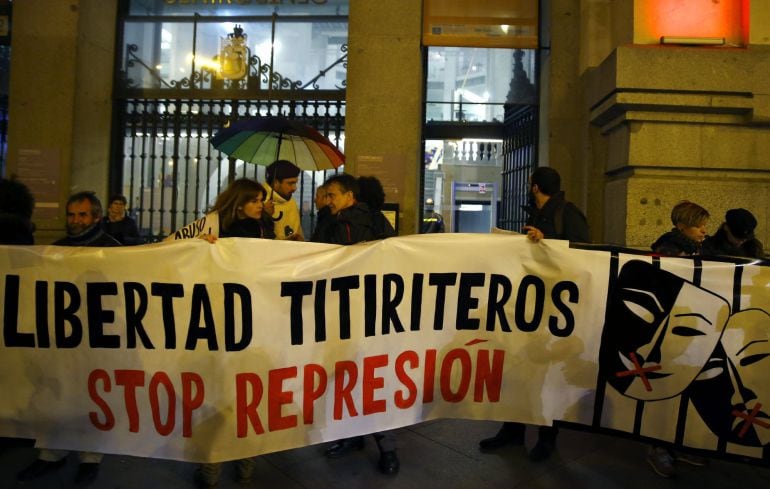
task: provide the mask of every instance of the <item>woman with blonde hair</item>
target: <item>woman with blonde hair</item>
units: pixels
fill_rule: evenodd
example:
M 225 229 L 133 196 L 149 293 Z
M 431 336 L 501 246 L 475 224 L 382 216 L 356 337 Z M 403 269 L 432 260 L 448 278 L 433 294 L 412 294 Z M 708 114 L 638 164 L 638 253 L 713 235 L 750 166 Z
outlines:
M 706 209 L 692 202 L 684 200 L 675 205 L 671 212 L 672 230 L 659 237 L 652 245 L 653 252 L 665 256 L 688 256 L 701 254 L 701 247 L 706 235 L 706 226 L 710 217 Z

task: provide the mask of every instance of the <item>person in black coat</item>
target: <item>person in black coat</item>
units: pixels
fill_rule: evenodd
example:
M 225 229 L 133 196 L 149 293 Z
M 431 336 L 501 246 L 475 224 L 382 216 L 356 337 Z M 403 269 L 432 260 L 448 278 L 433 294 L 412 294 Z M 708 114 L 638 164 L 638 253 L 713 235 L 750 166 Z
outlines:
M 34 241 L 33 235 L 34 227 L 31 219 L 34 208 L 34 198 L 29 189 L 21 182 L 15 179 L 0 178 L 0 244 L 33 245 Z
M 392 225 L 382 212 L 382 209 L 385 202 L 385 193 L 381 183 L 375 176 L 359 176 L 358 181 L 360 192 L 360 200 L 368 206 L 370 211 L 375 232 L 376 239 L 383 239 L 395 236 L 396 232 Z
M 275 239 L 274 222 L 272 218 L 264 209 L 266 190 L 259 182 L 246 178 L 235 179 L 224 191 L 219 194 L 213 206 L 209 209 L 207 213 L 217 213 L 219 218 L 218 237 L 213 234 L 202 234 L 198 237 L 214 244 L 220 238 L 236 237 L 247 238 Z M 218 487 L 218 483 L 222 469 L 222 463 L 203 463 L 198 466 L 193 476 L 197 487 L 205 489 L 214 489 Z M 245 483 L 251 481 L 256 462 L 252 457 L 236 460 L 236 474 L 238 482 Z
M 536 242 L 543 238 L 554 239 L 563 239 L 575 242 L 590 243 L 590 235 L 588 223 L 583 213 L 573 203 L 566 200 L 565 194 L 560 188 L 560 174 L 551 167 L 540 167 L 533 172 L 530 178 L 530 206 L 526 209 L 529 214 L 526 225 L 523 229 L 531 240 Z
M 101 222 L 103 212 L 101 203 L 94 193 L 89 191 L 83 191 L 70 196 L 66 205 L 66 224 L 67 236 L 54 242 L 53 245 L 62 246 L 108 247 L 121 246 L 117 240 L 105 232 Z M 17 480 L 21 482 L 30 481 L 57 470 L 66 463 L 68 451 L 41 447 L 36 460 L 17 474 Z M 98 476 L 100 465 L 103 455 L 95 452 L 78 452 L 79 464 L 74 480 L 76 485 L 87 485 L 93 482 Z
M 327 206 L 331 215 L 327 225 L 323 226 L 316 237 L 316 241 L 327 243 L 348 245 L 376 239 L 376 232 L 369 207 L 364 203 L 358 200 L 360 190 L 356 178 L 346 174 L 339 174 L 328 179 L 325 184 L 327 192 Z
M 126 209 L 127 201 L 125 196 L 117 194 L 113 194 L 110 198 L 107 210 L 107 216 L 102 220 L 105 231 L 117 240 L 124 245 L 132 245 L 141 244 L 141 240 L 136 222 L 126 214 Z
M 651 246 L 654 253 L 664 256 L 683 256 L 700 255 L 702 243 L 706 237 L 706 229 L 710 216 L 707 210 L 695 203 L 688 201 L 681 201 L 671 211 L 671 221 L 674 226 L 672 230 L 660 236 Z
M 706 238 L 703 242 L 701 254 L 706 255 L 732 256 L 737 257 L 764 258 L 764 251 L 762 243 L 755 236 L 754 231 L 757 224 L 757 220 L 750 211 L 742 208 L 729 209 L 725 216 L 725 220 L 714 235 Z
M 523 229 L 531 241 L 536 243 L 543 239 L 564 239 L 574 242 L 589 243 L 590 239 L 589 226 L 583 213 L 572 203 L 566 200 L 564 192 L 560 188 L 560 174 L 551 167 L 538 167 L 530 177 L 530 198 L 529 217 Z M 481 440 L 479 445 L 482 450 L 492 450 L 507 445 L 524 445 L 525 424 L 506 421 L 495 436 Z M 536 462 L 548 459 L 554 449 L 558 428 L 554 426 L 540 426 L 537 443 L 529 452 L 529 459 Z
M 324 184 L 326 191 L 326 201 L 330 216 L 324 226 L 319 228 L 314 241 L 326 243 L 348 245 L 378 239 L 378 232 L 373 221 L 371 211 L 365 203 L 359 202 L 360 194 L 360 188 L 357 179 L 347 174 L 340 174 L 331 177 Z M 396 453 L 395 434 L 391 431 L 373 434 L 380 451 L 378 466 L 379 471 L 385 474 L 396 474 L 400 468 L 400 462 Z M 330 458 L 338 458 L 354 450 L 361 450 L 364 446 L 364 440 L 362 436 L 335 441 L 326 449 L 325 455 Z
M 82 191 L 70 196 L 66 205 L 66 224 L 67 236 L 52 243 L 58 246 L 81 246 L 104 247 L 120 246 L 122 244 L 105 231 L 102 225 L 103 211 L 101 202 L 92 191 Z
M 235 179 L 224 191 L 218 195 L 214 205 L 206 212 L 211 213 L 217 212 L 219 219 L 219 229 L 218 238 L 234 237 L 275 239 L 274 222 L 268 212 L 264 212 L 266 192 L 263 186 L 257 181 L 246 178 Z M 216 241 L 217 237 L 212 234 L 203 234 L 199 237 L 212 243 Z
M 671 214 L 671 220 L 674 227 L 669 231 L 660 236 L 651 246 L 653 253 L 664 256 L 685 256 L 702 255 L 702 243 L 706 237 L 706 227 L 710 218 L 708 211 L 699 205 L 689 201 L 682 201 L 673 207 Z M 682 461 L 691 465 L 706 465 L 706 460 L 702 457 L 689 454 L 674 454 L 669 448 L 656 444 L 652 444 L 648 453 L 647 460 L 655 473 L 665 478 L 673 477 L 676 472 L 675 461 Z

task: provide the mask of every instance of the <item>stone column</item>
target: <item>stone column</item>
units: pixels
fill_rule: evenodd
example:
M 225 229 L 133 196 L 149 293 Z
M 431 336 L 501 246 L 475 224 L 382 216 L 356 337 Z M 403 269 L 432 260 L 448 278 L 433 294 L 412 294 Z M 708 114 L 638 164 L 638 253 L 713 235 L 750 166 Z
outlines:
M 759 222 L 756 234 L 766 244 L 770 236 L 770 140 L 770 48 L 767 44 L 769 24 L 760 28 L 755 22 L 767 18 L 770 7 L 752 1 L 750 44 L 744 47 L 669 46 L 653 43 L 620 45 L 594 70 L 587 73 L 584 81 L 591 122 L 598 131 L 592 142 L 594 165 L 604 170 L 604 241 L 648 249 L 656 237 L 671 228 L 670 210 L 680 200 L 691 200 L 705 207 L 712 215 L 708 232 L 715 232 L 728 208 L 743 207 L 752 210 Z M 634 26 L 645 25 L 643 18 L 634 18 Z
M 420 201 L 420 171 L 423 160 L 421 142 L 424 79 L 421 53 L 422 3 L 412 0 L 357 0 L 350 2 L 349 55 L 347 79 L 346 128 L 345 152 L 346 156 L 346 171 L 355 175 L 373 174 L 380 177 L 389 193 L 387 201 L 394 201 L 394 192 L 387 187 L 397 186 L 396 198 L 400 206 L 400 234 L 416 233 L 419 228 L 417 221 Z
M 46 210 L 36 212 L 36 242 L 42 244 L 58 239 L 64 232 L 65 202 L 72 192 L 86 189 L 96 191 L 100 198 L 106 199 L 110 138 L 112 74 L 115 29 L 116 3 L 93 0 L 27 0 L 14 3 L 13 10 L 11 71 L 10 76 L 8 147 L 8 174 L 21 174 L 28 181 L 31 175 L 44 179 L 32 189 L 46 189 L 45 195 L 36 195 L 37 203 Z

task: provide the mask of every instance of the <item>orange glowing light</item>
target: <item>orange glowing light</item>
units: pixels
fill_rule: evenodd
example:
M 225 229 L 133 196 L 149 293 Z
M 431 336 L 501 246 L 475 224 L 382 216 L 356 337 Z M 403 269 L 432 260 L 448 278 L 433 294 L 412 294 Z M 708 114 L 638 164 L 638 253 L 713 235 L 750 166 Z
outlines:
M 655 43 L 663 36 L 700 37 L 724 37 L 729 44 L 742 44 L 749 33 L 744 32 L 748 25 L 749 5 L 748 0 L 641 0 L 635 4 L 635 43 Z

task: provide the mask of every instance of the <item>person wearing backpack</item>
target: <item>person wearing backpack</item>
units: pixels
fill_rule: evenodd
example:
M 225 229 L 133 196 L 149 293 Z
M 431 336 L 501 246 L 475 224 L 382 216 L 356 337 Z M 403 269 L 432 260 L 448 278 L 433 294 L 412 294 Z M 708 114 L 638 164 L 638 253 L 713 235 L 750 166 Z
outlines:
M 526 209 L 529 213 L 526 226 L 522 229 L 534 244 L 543 239 L 565 239 L 573 242 L 590 243 L 589 226 L 583 213 L 572 203 L 566 200 L 565 194 L 560 188 L 560 174 L 551 167 L 539 167 L 530 175 L 530 206 Z M 525 424 L 515 422 L 505 422 L 495 436 L 481 440 L 479 444 L 482 450 L 492 450 L 508 445 L 524 445 Z M 540 426 L 537 442 L 529 453 L 530 460 L 538 462 L 549 458 L 554 448 L 558 429 L 554 426 Z
M 542 238 L 568 240 L 574 242 L 586 243 L 590 242 L 589 226 L 583 213 L 573 203 L 566 200 L 565 194 L 560 188 L 560 174 L 551 167 L 540 167 L 535 170 L 530 177 L 530 205 L 528 209 L 529 217 L 523 229 L 532 241 L 537 242 Z

